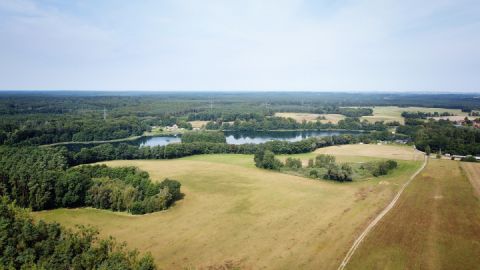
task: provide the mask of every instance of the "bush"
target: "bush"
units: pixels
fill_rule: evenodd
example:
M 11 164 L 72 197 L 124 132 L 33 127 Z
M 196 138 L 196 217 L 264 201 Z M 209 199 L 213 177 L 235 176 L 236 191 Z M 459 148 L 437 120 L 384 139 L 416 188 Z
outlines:
M 351 172 L 348 171 L 343 169 L 343 168 L 335 164 L 331 165 L 330 165 L 328 169 L 326 175 L 325 173 L 324 178 L 331 180 L 339 181 L 341 182 L 348 181 L 352 181 Z
M 319 174 L 317 170 L 313 169 L 311 171 L 310 169 L 309 176 L 312 178 L 318 178 L 319 176 Z
M 292 169 L 297 169 L 302 168 L 302 163 L 300 159 L 292 158 L 290 157 L 286 159 L 285 166 Z
M 461 157 L 461 161 L 470 162 L 478 162 L 476 158 L 473 156 L 470 155 L 462 158 Z
M 397 162 L 393 160 L 390 160 L 386 161 L 378 162 L 374 168 L 373 169 L 372 174 L 376 177 L 388 174 L 389 172 L 390 171 L 396 168 L 397 168 Z
M 256 166 L 260 168 L 276 170 L 280 169 L 283 165 L 279 160 L 275 158 L 274 152 L 267 150 L 260 149 L 255 153 L 254 157 L 254 161 Z
M 334 156 L 330 155 L 321 154 L 316 156 L 315 165 L 315 167 L 323 168 L 327 168 L 333 164 L 335 164 L 335 162 L 336 158 Z

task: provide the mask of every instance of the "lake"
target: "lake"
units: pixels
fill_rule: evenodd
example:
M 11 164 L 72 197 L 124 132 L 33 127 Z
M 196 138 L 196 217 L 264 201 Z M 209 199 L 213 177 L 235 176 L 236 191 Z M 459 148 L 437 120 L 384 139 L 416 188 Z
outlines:
M 321 137 L 345 134 L 359 134 L 359 132 L 347 131 L 329 131 L 326 130 L 322 131 L 279 131 L 257 132 L 225 132 L 226 140 L 228 144 L 259 144 L 274 140 L 280 140 L 293 142 L 302 140 L 311 137 Z M 140 146 L 161 146 L 173 143 L 177 143 L 181 142 L 181 138 L 179 134 L 176 136 L 168 136 L 146 137 L 133 141 Z

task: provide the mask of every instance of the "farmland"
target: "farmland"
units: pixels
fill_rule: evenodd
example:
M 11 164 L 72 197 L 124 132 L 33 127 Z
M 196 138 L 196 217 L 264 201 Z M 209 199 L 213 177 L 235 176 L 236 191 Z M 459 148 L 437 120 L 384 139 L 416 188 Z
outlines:
M 466 175 L 462 172 L 459 162 L 444 160 L 431 160 L 425 170 L 418 175 L 406 189 L 396 206 L 386 215 L 366 238 L 353 256 L 346 269 L 476 269 L 480 262 L 480 206 Z M 468 166 L 468 170 L 474 167 Z
M 330 122 L 334 124 L 336 124 L 341 120 L 345 119 L 345 116 L 344 116 L 340 114 L 324 114 L 302 113 L 291 113 L 287 112 L 289 113 L 275 113 L 275 116 L 280 117 L 287 118 L 291 118 L 298 122 L 307 121 L 307 122 L 316 121 L 320 118 L 326 118 L 324 119 L 320 119 L 320 122 L 324 123 L 328 123 Z
M 315 180 L 254 168 L 251 155 L 202 155 L 174 160 L 125 160 L 105 162 L 110 166 L 135 166 L 150 173 L 152 180 L 160 180 L 166 177 L 180 180 L 185 198 L 166 211 L 140 216 L 134 216 L 90 208 L 68 209 L 59 209 L 34 213 L 35 218 L 59 222 L 69 227 L 79 224 L 90 224 L 99 228 L 102 236 L 112 235 L 143 252 L 150 251 L 160 267 L 169 269 L 200 268 L 231 266 L 246 268 L 286 269 L 290 268 L 317 269 L 335 269 L 354 238 L 375 214 L 379 212 L 392 197 L 394 193 L 420 165 L 420 161 L 414 161 L 413 149 L 402 146 L 388 146 L 406 155 L 399 156 L 399 168 L 389 175 L 364 181 L 342 184 L 321 180 Z M 340 153 L 339 158 L 361 161 L 379 158 L 375 154 L 385 152 L 382 145 L 351 145 L 352 149 L 324 148 L 329 153 Z M 360 156 L 355 155 L 359 147 L 364 149 Z M 383 153 L 384 158 L 390 157 Z
M 361 117 L 362 120 L 366 120 L 370 122 L 374 122 L 381 121 L 390 122 L 397 121 L 403 124 L 404 120 L 400 113 L 405 111 L 410 112 L 422 112 L 429 113 L 440 112 L 438 113 L 447 112 L 459 116 L 466 116 L 467 114 L 458 109 L 435 108 L 417 107 L 408 107 L 386 106 L 377 106 L 371 107 L 373 110 L 373 116 L 365 116 Z

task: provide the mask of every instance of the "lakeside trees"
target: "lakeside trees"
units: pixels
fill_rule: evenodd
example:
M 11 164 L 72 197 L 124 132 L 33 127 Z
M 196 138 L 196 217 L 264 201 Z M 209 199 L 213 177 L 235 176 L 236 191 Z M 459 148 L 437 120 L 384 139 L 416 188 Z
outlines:
M 226 139 L 223 132 L 219 131 L 200 131 L 196 132 L 187 132 L 183 134 L 182 133 L 181 139 L 182 143 L 204 142 L 211 143 L 226 143 Z

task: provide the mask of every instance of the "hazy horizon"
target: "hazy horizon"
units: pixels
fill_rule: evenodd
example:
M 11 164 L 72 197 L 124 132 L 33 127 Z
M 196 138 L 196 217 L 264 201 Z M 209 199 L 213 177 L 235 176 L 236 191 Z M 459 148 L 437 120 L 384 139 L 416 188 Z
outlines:
M 238 2 L 178 0 L 134 2 L 130 1 L 116 1 L 0 0 L 0 91 L 20 90 L 25 91 L 45 90 L 70 91 L 194 91 L 305 92 L 480 93 L 480 2 L 471 0 L 383 1 L 351 1 L 253 0 Z

